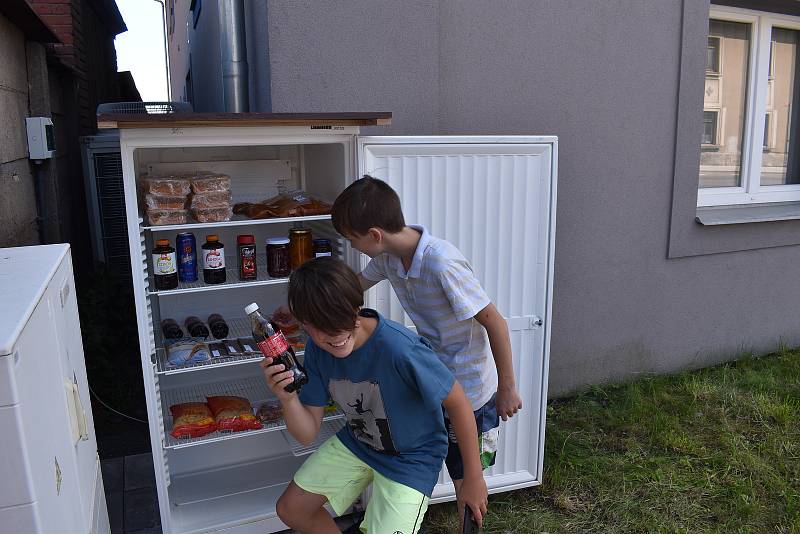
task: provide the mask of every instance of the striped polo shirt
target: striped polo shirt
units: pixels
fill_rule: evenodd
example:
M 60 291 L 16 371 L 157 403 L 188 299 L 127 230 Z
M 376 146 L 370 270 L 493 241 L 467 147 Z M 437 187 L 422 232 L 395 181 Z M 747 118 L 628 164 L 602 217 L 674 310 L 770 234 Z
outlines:
M 429 340 L 440 359 L 451 371 L 462 386 L 474 411 L 488 402 L 497 389 L 497 375 L 485 328 L 473 317 L 491 302 L 481 286 L 468 262 L 455 246 L 444 240 L 431 236 L 424 227 L 409 225 L 422 234 L 410 267 L 407 273 L 400 258 L 384 253 L 372 259 L 361 274 L 365 278 L 375 283 L 388 278 L 404 309 L 416 326 L 418 333 Z

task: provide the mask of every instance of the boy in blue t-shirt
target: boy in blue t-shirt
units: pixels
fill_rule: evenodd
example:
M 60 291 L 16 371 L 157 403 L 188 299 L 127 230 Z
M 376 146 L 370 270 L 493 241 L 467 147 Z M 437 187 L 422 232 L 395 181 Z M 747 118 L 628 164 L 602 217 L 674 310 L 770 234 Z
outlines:
M 487 506 L 487 489 L 479 462 L 477 429 L 470 404 L 460 385 L 433 352 L 426 340 L 370 309 L 362 309 L 363 295 L 357 275 L 338 259 L 323 257 L 307 262 L 292 274 L 289 285 L 289 309 L 310 335 L 305 354 L 305 365 L 309 380 L 299 393 L 287 393 L 284 388 L 292 379 L 292 373 L 266 359 L 261 363 L 269 388 L 281 401 L 288 431 L 300 442 L 308 445 L 317 436 L 329 396 L 346 414 L 347 424 L 305 462 L 278 501 L 277 512 L 282 521 L 299 532 L 340 532 L 323 506 L 328 501 L 335 512 L 342 515 L 371 482 L 374 490 L 360 531 L 375 534 L 398 532 L 412 534 L 418 531 L 449 445 L 442 410 L 446 409 L 465 458 L 465 472 L 460 496 L 480 525 Z

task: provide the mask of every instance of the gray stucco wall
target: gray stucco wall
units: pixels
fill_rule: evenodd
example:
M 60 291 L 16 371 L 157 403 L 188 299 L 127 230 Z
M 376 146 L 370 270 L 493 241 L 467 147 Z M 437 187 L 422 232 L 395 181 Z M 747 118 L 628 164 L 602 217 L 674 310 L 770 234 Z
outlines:
M 256 36 L 257 46 L 269 50 L 272 111 L 391 111 L 395 115 L 391 127 L 363 129 L 371 134 L 556 134 L 560 145 L 554 311 L 550 371 L 550 395 L 562 394 L 590 384 L 702 366 L 736 357 L 744 351 L 763 353 L 776 349 L 780 340 L 790 345 L 800 344 L 797 304 L 800 300 L 800 286 L 792 273 L 800 255 L 798 246 L 776 246 L 765 238 L 763 249 L 752 234 L 769 235 L 769 226 L 739 225 L 727 234 L 750 241 L 737 252 L 715 254 L 714 239 L 694 222 L 697 163 L 701 125 L 702 95 L 688 96 L 686 87 L 702 89 L 702 64 L 708 8 L 707 0 L 622 1 L 586 2 L 582 0 L 481 2 L 360 0 L 315 3 L 302 6 L 283 0 L 268 1 L 268 35 Z M 670 254 L 670 232 L 704 235 L 691 254 Z
M 26 63 L 26 41 L 23 32 L 0 14 L 0 114 L 3 126 L 0 130 L 0 247 L 16 246 L 38 244 L 37 215 L 34 184 L 29 161 L 27 157 L 27 140 L 25 126 L 25 119 L 28 115 L 28 83 Z

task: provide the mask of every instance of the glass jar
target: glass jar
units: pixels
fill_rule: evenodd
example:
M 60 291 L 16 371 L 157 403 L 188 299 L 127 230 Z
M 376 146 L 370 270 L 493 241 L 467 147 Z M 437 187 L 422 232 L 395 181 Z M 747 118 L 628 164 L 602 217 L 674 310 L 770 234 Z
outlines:
M 289 276 L 291 272 L 290 255 L 289 248 L 290 242 L 289 238 L 267 238 L 266 243 L 267 271 L 270 277 L 275 278 L 284 278 Z
M 237 241 L 238 263 L 239 279 L 242 281 L 257 279 L 257 273 L 256 250 L 255 239 L 253 235 L 237 235 Z
M 332 252 L 331 241 L 328 239 L 313 239 L 313 247 L 314 257 L 317 258 L 325 256 L 332 256 Z
M 295 227 L 290 230 L 289 235 L 290 244 L 289 242 L 290 262 L 291 270 L 295 270 L 307 261 L 314 258 L 312 238 L 312 234 L 310 229 L 305 227 Z

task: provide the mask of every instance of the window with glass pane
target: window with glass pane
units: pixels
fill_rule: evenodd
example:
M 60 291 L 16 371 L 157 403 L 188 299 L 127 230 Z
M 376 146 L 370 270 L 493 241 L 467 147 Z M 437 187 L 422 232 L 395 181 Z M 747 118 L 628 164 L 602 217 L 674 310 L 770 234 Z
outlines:
M 794 146 L 797 132 L 797 106 L 793 105 L 795 90 L 798 83 L 797 71 L 799 31 L 773 27 L 771 35 L 772 71 L 768 83 L 767 108 L 770 112 L 765 120 L 764 146 L 768 147 L 768 129 L 772 128 L 774 139 L 769 151 L 763 154 L 760 183 L 764 186 L 795 184 L 800 183 L 800 169 L 798 169 L 797 152 Z M 772 118 L 775 124 L 770 124 Z
M 701 147 L 700 174 L 699 184 L 701 188 L 741 186 L 742 149 L 746 102 L 751 28 L 750 24 L 711 19 L 709 25 L 709 43 L 704 98 L 704 127 L 702 145 L 715 145 Z M 715 110 L 714 143 L 705 143 L 710 131 L 706 114 L 710 108 Z M 716 43 L 712 53 L 712 38 Z M 716 65 L 716 70 L 708 69 Z
M 704 111 L 704 129 L 703 133 L 702 144 L 707 145 L 716 145 L 717 131 L 717 119 L 718 113 L 715 111 Z
M 765 116 L 764 134 L 763 139 L 763 147 L 764 151 L 769 150 L 769 143 L 770 121 L 770 116 L 768 112 Z

